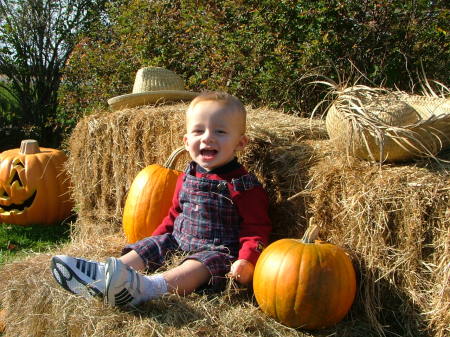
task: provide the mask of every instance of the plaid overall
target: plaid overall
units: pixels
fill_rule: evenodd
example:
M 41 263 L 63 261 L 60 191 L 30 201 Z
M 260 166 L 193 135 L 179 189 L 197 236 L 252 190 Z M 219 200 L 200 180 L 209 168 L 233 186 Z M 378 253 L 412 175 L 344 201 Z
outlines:
M 195 259 L 204 264 L 212 275 L 210 282 L 215 288 L 220 289 L 225 283 L 225 276 L 229 271 L 232 263 L 238 255 L 239 247 L 239 233 L 241 219 L 231 197 L 230 188 L 240 192 L 261 185 L 253 174 L 247 174 L 228 182 L 224 180 L 213 180 L 205 178 L 195 177 L 195 164 L 191 164 L 186 170 L 182 187 L 180 191 L 179 201 L 182 211 L 175 220 L 173 232 L 145 238 L 124 248 L 123 253 L 135 250 L 143 259 L 147 267 L 152 271 L 163 264 L 167 253 L 178 250 L 189 252 L 186 259 Z

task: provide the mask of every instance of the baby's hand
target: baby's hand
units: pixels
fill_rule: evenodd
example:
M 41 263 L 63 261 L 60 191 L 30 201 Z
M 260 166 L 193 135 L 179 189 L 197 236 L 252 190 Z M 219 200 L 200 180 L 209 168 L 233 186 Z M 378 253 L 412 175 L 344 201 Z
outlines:
M 254 269 L 254 265 L 250 262 L 246 260 L 242 259 L 238 260 L 236 260 L 232 265 L 230 271 L 228 275 L 233 278 L 238 282 L 244 285 L 249 285 L 252 281 Z

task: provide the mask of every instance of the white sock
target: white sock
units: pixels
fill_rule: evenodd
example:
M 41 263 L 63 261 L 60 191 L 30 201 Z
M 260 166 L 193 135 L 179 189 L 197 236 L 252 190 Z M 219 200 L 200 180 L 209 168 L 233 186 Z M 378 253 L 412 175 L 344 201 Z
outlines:
M 143 301 L 146 301 L 160 297 L 168 292 L 167 283 L 162 274 L 155 274 L 153 275 L 143 275 L 142 282 L 143 282 L 142 291 Z

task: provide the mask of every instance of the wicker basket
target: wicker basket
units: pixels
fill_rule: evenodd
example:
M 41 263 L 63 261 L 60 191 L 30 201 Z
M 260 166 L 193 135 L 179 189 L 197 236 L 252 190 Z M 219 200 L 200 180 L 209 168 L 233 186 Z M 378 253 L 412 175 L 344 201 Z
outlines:
M 441 150 L 450 146 L 450 100 L 445 98 L 410 95 L 400 92 L 392 92 L 364 87 L 351 87 L 340 93 L 328 110 L 326 120 L 327 131 L 332 142 L 338 149 L 352 156 L 367 160 L 386 162 L 397 162 L 406 161 L 416 157 L 433 157 Z

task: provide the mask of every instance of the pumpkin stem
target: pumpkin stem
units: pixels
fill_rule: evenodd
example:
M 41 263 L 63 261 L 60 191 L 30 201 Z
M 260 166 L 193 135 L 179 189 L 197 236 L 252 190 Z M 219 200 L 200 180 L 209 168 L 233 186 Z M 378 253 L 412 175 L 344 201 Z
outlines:
M 31 154 L 40 153 L 40 149 L 37 141 L 32 139 L 28 139 L 26 140 L 22 140 L 21 142 L 19 154 Z
M 185 147 L 183 145 L 172 152 L 166 161 L 163 166 L 166 168 L 171 169 L 175 169 L 176 162 L 180 154 L 184 152 L 185 151 Z
M 315 223 L 314 225 L 314 219 L 312 216 L 309 220 L 309 224 L 302 238 L 302 242 L 305 243 L 314 243 L 317 238 L 318 238 L 319 226 L 318 227 Z

